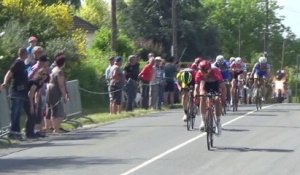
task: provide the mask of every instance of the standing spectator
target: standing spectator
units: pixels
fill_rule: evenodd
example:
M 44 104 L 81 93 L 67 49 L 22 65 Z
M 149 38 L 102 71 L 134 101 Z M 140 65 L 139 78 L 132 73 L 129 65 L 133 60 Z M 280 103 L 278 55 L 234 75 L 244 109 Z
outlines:
M 153 77 L 153 75 L 154 71 L 153 66 L 155 63 L 154 57 L 150 57 L 152 58 L 149 58 L 149 63 L 145 65 L 139 74 L 139 78 L 142 82 L 142 108 L 147 109 L 148 109 L 149 105 L 149 92 L 150 86 L 149 84 Z
M 26 136 L 29 138 L 34 136 L 34 129 L 35 128 L 31 127 L 33 122 L 34 125 L 34 119 L 32 115 L 30 115 L 30 105 L 28 99 L 28 77 L 26 69 L 24 62 L 28 55 L 26 48 L 19 48 L 18 53 L 18 57 L 11 66 L 9 71 L 6 73 L 3 84 L 2 83 L 2 88 L 6 88 L 11 80 L 10 99 L 11 97 L 11 111 L 10 116 L 11 118 L 10 131 L 8 135 L 9 138 L 14 139 L 22 140 L 23 139 L 21 134 L 20 121 L 21 110 L 23 107 L 27 115 L 26 124 Z
M 155 57 L 155 65 L 153 66 L 154 70 L 154 74 L 153 78 L 150 83 L 151 84 L 150 89 L 150 106 L 154 109 L 162 110 L 161 109 L 161 97 L 163 96 L 162 89 L 164 75 L 164 71 L 162 68 L 161 64 L 163 60 L 160 56 L 156 56 L 158 57 Z
M 133 109 L 133 104 L 136 96 L 137 90 L 137 85 L 139 70 L 139 63 L 137 62 L 137 58 L 135 55 L 131 55 L 128 59 L 129 62 L 127 64 L 124 69 L 124 74 L 127 82 L 126 85 L 127 100 L 126 103 L 126 111 L 132 111 Z
M 121 71 L 122 59 L 120 56 L 116 56 L 114 59 L 114 65 L 111 67 L 110 72 L 110 92 L 112 96 L 111 102 L 112 104 L 112 113 L 114 114 L 121 113 L 122 92 L 122 88 L 123 88 L 125 83 L 125 79 L 122 69 Z
M 170 58 L 165 66 L 165 83 L 166 81 L 164 96 L 164 104 L 169 105 L 169 107 L 173 107 L 174 103 L 174 96 L 175 84 L 175 80 L 177 69 L 176 65 L 175 64 L 175 59 L 174 57 L 170 57 Z
M 30 112 L 31 116 L 36 120 L 34 122 L 34 120 L 30 123 L 26 123 L 26 129 L 30 127 L 31 132 L 29 136 L 27 134 L 27 137 L 45 137 L 45 135 L 40 132 L 36 132 L 34 133 L 31 129 L 32 128 L 34 128 L 35 122 L 37 122 L 38 120 L 39 124 L 40 124 L 42 120 L 42 114 L 40 105 L 42 102 L 41 103 L 40 92 L 40 88 L 42 88 L 45 82 L 48 78 L 49 74 L 48 70 L 44 68 L 40 68 L 34 75 L 34 76 L 29 82 L 28 94 L 30 106 Z
M 50 77 L 50 80 L 48 86 L 46 98 L 47 109 L 47 115 L 51 117 L 52 124 L 53 128 L 53 133 L 59 133 L 60 131 L 62 119 L 65 117 L 65 113 L 63 107 L 63 103 L 62 105 L 61 99 L 63 99 L 65 103 L 69 100 L 69 99 L 66 88 L 66 80 L 64 75 L 63 68 L 64 67 L 66 58 L 65 58 L 64 54 L 60 52 L 55 55 L 55 65 L 56 65 L 52 70 Z
M 37 106 L 37 112 L 35 116 L 36 123 L 35 127 L 36 131 L 36 135 L 43 136 L 44 136 L 44 134 L 40 132 L 43 128 L 43 118 L 46 108 L 46 83 L 44 83 L 41 85 L 43 86 L 38 88 L 38 93 L 36 93 L 36 98 L 38 99 L 36 104 Z M 46 54 L 42 54 L 38 59 L 36 64 L 32 66 L 31 71 L 30 71 L 28 76 L 29 78 L 29 80 L 31 80 L 35 77 L 36 73 L 43 69 L 47 72 L 48 75 L 47 80 L 48 78 L 50 73 L 49 64 L 49 60 Z
M 28 55 L 27 59 L 25 61 L 25 65 L 29 67 L 30 67 L 36 62 L 34 61 L 35 59 L 33 52 L 33 48 L 36 46 L 37 42 L 37 38 L 34 36 L 30 36 L 28 40 L 29 46 L 26 48 Z
M 110 70 L 111 68 L 114 64 L 114 57 L 110 57 L 109 60 L 109 64 L 105 71 L 105 78 L 107 83 L 109 96 L 109 111 L 111 115 L 112 113 L 112 104 L 111 102 L 112 96 L 110 92 L 110 88 L 109 83 L 110 85 Z

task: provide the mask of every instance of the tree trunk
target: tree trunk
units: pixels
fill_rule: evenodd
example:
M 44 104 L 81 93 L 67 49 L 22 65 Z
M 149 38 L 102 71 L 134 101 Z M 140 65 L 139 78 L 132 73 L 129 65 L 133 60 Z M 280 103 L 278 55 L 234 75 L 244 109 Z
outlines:
M 116 53 L 117 51 L 117 26 L 116 9 L 116 0 L 111 0 L 111 48 L 112 52 Z

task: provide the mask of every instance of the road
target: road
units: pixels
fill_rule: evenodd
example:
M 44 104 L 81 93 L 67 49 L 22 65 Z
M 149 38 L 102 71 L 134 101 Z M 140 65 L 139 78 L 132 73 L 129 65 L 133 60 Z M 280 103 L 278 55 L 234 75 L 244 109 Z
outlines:
M 201 133 L 199 130 L 187 131 L 185 126 L 181 119 L 183 112 L 179 109 L 155 113 L 142 117 L 122 120 L 89 129 L 83 129 L 60 136 L 49 137 L 49 141 L 42 140 L 29 143 L 25 143 L 15 148 L 3 150 L 0 159 L 0 174 L 8 175 L 12 174 L 33 175 L 37 174 L 50 175 L 151 175 L 198 175 L 203 173 L 211 175 L 230 175 L 235 174 L 250 175 L 286 175 L 299 174 L 300 151 L 300 104 L 276 104 L 272 105 L 265 105 L 261 111 L 256 112 L 254 106 L 241 106 L 238 112 L 231 112 L 226 116 L 222 118 L 223 128 L 222 136 L 215 139 L 215 148 L 212 152 L 207 150 L 205 133 Z

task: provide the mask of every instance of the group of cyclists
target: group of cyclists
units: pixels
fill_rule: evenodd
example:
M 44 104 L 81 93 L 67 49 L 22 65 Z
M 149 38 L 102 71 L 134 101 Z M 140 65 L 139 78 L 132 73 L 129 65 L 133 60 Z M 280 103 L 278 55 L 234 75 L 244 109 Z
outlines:
M 239 57 L 231 57 L 228 61 L 222 55 L 218 55 L 214 61 L 210 61 L 200 58 L 196 58 L 192 64 L 181 70 L 177 73 L 177 81 L 181 94 L 181 100 L 183 105 L 184 113 L 183 120 L 186 121 L 188 117 L 188 105 L 189 97 L 188 93 L 193 89 L 194 101 L 199 108 L 197 116 L 200 118 L 200 125 L 199 127 L 201 131 L 205 131 L 205 122 L 207 118 L 207 106 L 205 94 L 210 93 L 218 94 L 216 97 L 215 104 L 216 127 L 218 131 L 217 133 L 221 135 L 221 115 L 224 114 L 223 109 L 226 111 L 234 104 L 234 97 L 238 96 L 238 99 L 242 98 L 246 98 L 241 89 L 247 86 L 253 88 L 252 97 L 253 98 L 257 95 L 255 89 L 256 91 L 259 85 L 262 89 L 262 93 L 261 100 L 264 101 L 266 92 L 264 84 L 269 77 L 270 73 L 270 66 L 266 57 L 264 56 L 259 57 L 251 72 L 247 72 L 247 64 Z M 281 70 L 276 74 L 275 78 L 285 76 L 285 72 Z M 238 94 L 234 93 L 238 91 Z

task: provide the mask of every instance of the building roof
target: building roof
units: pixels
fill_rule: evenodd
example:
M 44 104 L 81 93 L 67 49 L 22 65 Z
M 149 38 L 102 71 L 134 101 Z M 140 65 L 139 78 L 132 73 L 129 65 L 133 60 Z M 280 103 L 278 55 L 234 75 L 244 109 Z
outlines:
M 78 29 L 79 28 L 85 30 L 89 33 L 94 33 L 98 28 L 92 24 L 77 16 L 73 16 L 73 25 L 74 29 Z

